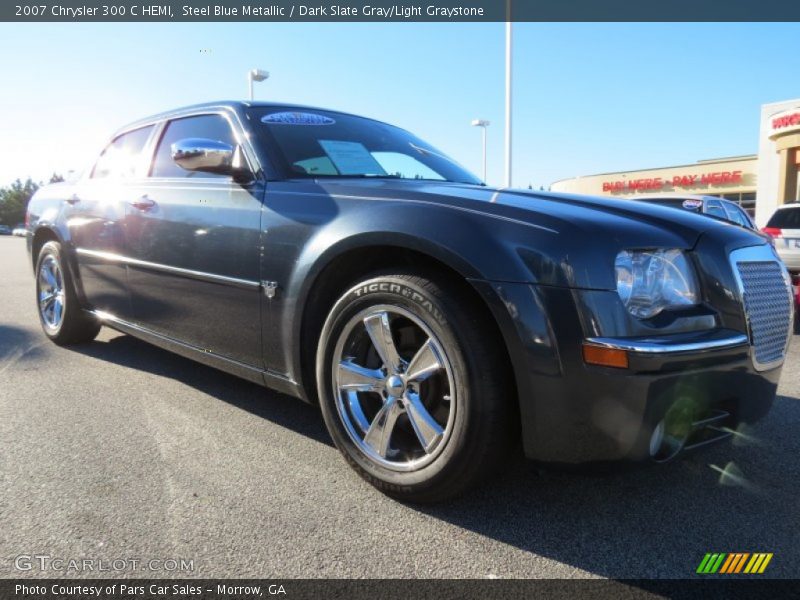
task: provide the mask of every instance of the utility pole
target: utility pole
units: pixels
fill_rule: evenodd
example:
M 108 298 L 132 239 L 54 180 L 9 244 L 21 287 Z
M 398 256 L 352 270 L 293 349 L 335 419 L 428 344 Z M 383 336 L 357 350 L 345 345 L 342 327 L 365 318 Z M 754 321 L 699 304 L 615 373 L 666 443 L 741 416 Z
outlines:
M 505 63 L 506 68 L 505 91 L 505 111 L 506 115 L 505 126 L 505 187 L 511 187 L 512 183 L 512 33 L 511 10 L 511 0 L 507 0 L 506 44 Z

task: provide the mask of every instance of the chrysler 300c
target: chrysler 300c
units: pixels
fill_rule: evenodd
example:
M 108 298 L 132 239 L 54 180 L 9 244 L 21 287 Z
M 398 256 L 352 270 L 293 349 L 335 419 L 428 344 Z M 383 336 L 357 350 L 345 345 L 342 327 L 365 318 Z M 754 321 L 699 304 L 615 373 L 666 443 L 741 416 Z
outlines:
M 190 107 L 144 119 L 117 132 L 82 179 L 41 189 L 29 203 L 28 241 L 36 282 L 36 301 L 44 333 L 58 345 L 90 342 L 103 324 L 206 364 L 319 405 L 331 437 L 351 466 L 374 486 L 400 499 L 429 502 L 448 498 L 496 470 L 519 447 L 532 460 L 569 464 L 622 460 L 666 462 L 684 450 L 720 439 L 765 415 L 772 404 L 790 336 L 793 307 L 789 277 L 770 243 L 743 227 L 668 208 L 630 201 L 490 188 L 433 147 L 404 130 L 373 120 L 329 110 L 261 103 L 224 102 Z

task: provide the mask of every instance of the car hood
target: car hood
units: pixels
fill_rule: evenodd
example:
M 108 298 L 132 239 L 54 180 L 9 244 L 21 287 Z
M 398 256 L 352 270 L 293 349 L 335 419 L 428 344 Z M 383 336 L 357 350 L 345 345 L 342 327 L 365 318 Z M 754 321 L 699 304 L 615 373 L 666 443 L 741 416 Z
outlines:
M 618 252 L 624 249 L 669 248 L 694 249 L 702 236 L 711 245 L 727 253 L 736 248 L 765 244 L 764 239 L 738 226 L 681 210 L 629 200 L 513 189 L 504 189 L 464 184 L 407 180 L 319 179 L 316 184 L 332 196 L 405 202 L 457 210 L 450 222 L 469 236 L 475 231 L 475 222 L 482 222 L 484 230 L 490 229 L 493 236 L 501 238 L 505 247 L 512 247 L 534 276 L 533 281 L 553 285 L 597 289 L 615 289 L 612 265 Z M 497 267 L 489 269 L 494 277 L 503 278 L 512 276 Z
M 319 182 L 331 194 L 349 194 L 361 197 L 418 201 L 482 212 L 488 215 L 514 220 L 524 225 L 549 229 L 562 234 L 614 240 L 627 247 L 635 248 L 671 247 L 687 249 L 694 247 L 701 235 L 710 233 L 731 239 L 734 247 L 761 244 L 764 240 L 738 226 L 674 208 L 630 200 L 514 189 L 507 189 L 452 183 L 424 182 L 409 180 L 338 180 L 334 182 Z

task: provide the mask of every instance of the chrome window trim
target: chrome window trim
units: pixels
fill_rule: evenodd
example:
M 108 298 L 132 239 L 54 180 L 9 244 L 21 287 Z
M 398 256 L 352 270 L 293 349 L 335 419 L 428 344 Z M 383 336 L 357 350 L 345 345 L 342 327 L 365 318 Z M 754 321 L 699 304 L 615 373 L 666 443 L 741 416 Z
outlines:
M 99 251 L 77 248 L 76 251 L 78 255 L 91 257 L 110 262 L 120 263 L 129 266 L 158 271 L 193 279 L 214 283 L 249 289 L 259 290 L 261 286 L 260 282 L 209 273 L 140 260 L 109 252 Z
M 250 140 L 249 133 L 238 113 L 230 107 L 225 105 L 209 105 L 180 109 L 145 118 L 128 124 L 117 130 L 107 139 L 100 152 L 104 151 L 109 144 L 122 135 L 149 126 L 155 126 L 156 130 L 143 151 L 146 156 L 147 163 L 142 165 L 143 169 L 142 179 L 168 180 L 166 178 L 151 178 L 149 175 L 155 155 L 155 150 L 169 121 L 183 118 L 208 114 L 221 114 L 227 119 L 231 125 L 237 141 L 245 150 L 245 158 L 254 175 L 263 179 L 264 167 Z M 88 174 L 84 174 L 84 179 L 88 179 L 94 167 L 93 164 Z
M 787 268 L 776 252 L 773 246 L 768 243 L 756 246 L 750 246 L 733 250 L 728 256 L 737 286 L 739 303 L 746 322 L 749 342 L 751 346 L 751 358 L 754 368 L 758 371 L 766 371 L 781 366 L 784 362 L 792 337 L 792 325 L 794 321 L 795 303 L 791 284 L 788 285 L 786 290 L 789 297 L 790 314 L 789 325 L 789 330 L 781 359 L 767 363 L 758 363 L 752 344 L 753 338 L 750 319 L 745 306 L 744 297 L 744 285 L 739 272 L 738 263 L 757 262 L 774 262 L 778 264 L 784 273 L 784 281 L 791 281 Z
M 184 119 L 206 116 L 221 116 L 227 121 L 237 145 L 242 147 L 245 160 L 250 171 L 255 178 L 261 170 L 261 166 L 254 162 L 255 153 L 250 144 L 243 125 L 234 112 L 228 109 L 222 108 L 207 107 L 162 118 L 157 137 L 154 141 L 148 165 L 145 172 L 145 178 L 154 181 L 177 181 L 192 182 L 201 180 L 192 180 L 187 177 L 182 178 L 153 176 L 152 174 L 159 146 L 171 122 Z M 221 176 L 215 180 L 230 183 L 230 177 Z M 214 181 L 216 178 L 202 178 Z
M 96 181 L 118 181 L 127 182 L 146 177 L 146 174 L 149 170 L 149 165 L 152 160 L 152 150 L 154 142 L 154 138 L 160 137 L 162 128 L 160 123 L 156 121 L 151 123 L 129 128 L 115 133 L 113 137 L 108 140 L 94 160 L 94 162 L 88 171 L 87 180 Z M 152 128 L 144 144 L 135 161 L 135 176 L 130 178 L 121 178 L 95 177 L 95 172 L 99 161 L 112 144 L 122 137 L 143 129 Z
M 606 348 L 651 355 L 656 354 L 669 354 L 695 352 L 695 353 L 732 348 L 740 346 L 749 345 L 749 337 L 744 334 L 735 334 L 722 338 L 695 342 L 673 343 L 667 340 L 661 341 L 638 339 L 615 338 L 601 337 L 587 338 L 584 342 Z

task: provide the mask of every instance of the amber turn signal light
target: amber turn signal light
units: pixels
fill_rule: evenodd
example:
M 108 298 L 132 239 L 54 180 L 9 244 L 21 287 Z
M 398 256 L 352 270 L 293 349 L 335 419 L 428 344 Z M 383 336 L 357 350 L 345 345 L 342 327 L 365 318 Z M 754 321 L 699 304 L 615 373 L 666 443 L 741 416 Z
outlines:
M 618 368 L 628 368 L 629 364 L 627 351 L 623 350 L 588 344 L 583 344 L 583 356 L 585 363 L 590 364 Z

